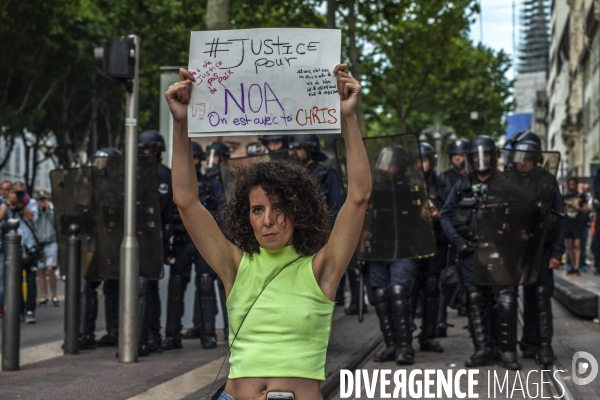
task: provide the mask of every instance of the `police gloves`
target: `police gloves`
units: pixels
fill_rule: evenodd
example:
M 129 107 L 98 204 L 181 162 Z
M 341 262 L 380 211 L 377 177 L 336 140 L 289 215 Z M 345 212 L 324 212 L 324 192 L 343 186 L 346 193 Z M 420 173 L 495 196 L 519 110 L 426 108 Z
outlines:
M 468 240 L 461 236 L 458 236 L 455 242 L 456 250 L 459 255 L 464 255 L 468 254 L 472 252 L 476 249 L 476 243 L 473 242 Z

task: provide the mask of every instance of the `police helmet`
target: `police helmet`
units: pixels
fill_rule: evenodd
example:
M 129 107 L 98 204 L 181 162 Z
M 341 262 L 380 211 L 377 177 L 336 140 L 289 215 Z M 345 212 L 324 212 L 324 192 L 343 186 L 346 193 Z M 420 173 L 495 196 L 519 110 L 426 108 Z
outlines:
M 373 166 L 373 170 L 378 171 L 386 171 L 393 167 L 398 167 L 398 171 L 401 172 L 405 170 L 407 166 L 408 160 L 408 155 L 405 149 L 401 146 L 396 144 L 392 144 L 385 147 L 380 150 L 375 159 Z
M 264 135 L 260 138 L 260 142 L 265 146 L 268 147 L 269 142 L 276 141 L 281 141 L 282 145 L 282 146 L 279 150 L 289 149 L 289 136 L 287 135 Z
M 316 134 L 297 134 L 292 136 L 290 140 L 289 147 L 294 148 L 302 148 L 306 150 L 309 158 L 317 162 L 326 160 L 327 156 L 321 149 L 319 138 Z
M 466 155 L 469 149 L 469 142 L 467 139 L 459 138 L 460 139 L 453 140 L 450 144 L 449 148 L 448 149 L 448 154 L 452 156 L 453 155 L 459 154 Z
M 490 170 L 495 169 L 497 157 L 496 154 L 496 147 L 494 141 L 489 136 L 481 135 L 470 140 L 469 145 L 469 150 L 467 156 L 468 162 L 475 171 L 482 172 L 486 172 Z M 485 162 L 485 153 L 488 153 L 490 157 L 489 162 Z M 478 161 L 476 164 L 473 157 L 477 154 Z
M 154 130 L 146 130 L 138 135 L 138 148 L 151 148 L 153 153 L 158 153 L 162 152 L 166 150 L 164 139 L 162 135 L 158 131 Z
M 226 144 L 222 142 L 217 141 L 215 142 L 211 142 L 206 148 L 206 155 L 208 156 L 212 154 L 218 156 L 222 159 L 226 159 L 230 158 L 230 149 Z
M 194 158 L 198 157 L 201 159 L 203 159 L 205 157 L 204 153 L 200 144 L 194 141 L 192 141 L 192 154 Z
M 526 160 L 533 160 L 537 164 L 543 164 L 543 156 L 541 152 L 542 151 L 540 145 L 534 141 L 530 140 L 523 140 L 515 143 L 512 153 L 512 162 L 522 162 Z
M 122 154 L 118 149 L 111 147 L 106 147 L 96 151 L 93 156 L 94 157 L 109 157 L 122 156 Z
M 533 142 L 539 147 L 541 152 L 541 141 L 538 135 L 533 132 L 529 131 L 522 130 L 514 133 L 509 139 L 506 144 L 510 144 L 512 148 L 517 143 L 524 141 L 528 141 Z
M 249 143 L 246 147 L 246 152 L 248 156 L 267 154 L 268 153 L 268 149 L 264 143 L 258 142 L 251 142 L 253 143 Z
M 438 158 L 438 157 L 434 149 L 429 143 L 423 142 L 419 142 L 419 146 L 421 157 L 422 158 L 427 158 L 429 161 L 429 167 L 427 171 L 424 172 L 429 172 L 433 170 L 437 164 Z

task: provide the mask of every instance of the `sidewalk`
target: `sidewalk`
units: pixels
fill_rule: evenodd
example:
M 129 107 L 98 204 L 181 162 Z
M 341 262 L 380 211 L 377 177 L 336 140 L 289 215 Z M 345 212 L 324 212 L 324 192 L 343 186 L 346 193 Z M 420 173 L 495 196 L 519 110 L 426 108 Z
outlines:
M 119 364 L 115 356 L 116 348 L 101 348 L 83 351 L 78 356 L 59 356 L 40 362 L 22 365 L 20 371 L 12 372 L 0 372 L 0 399 L 131 399 L 198 399 L 208 391 L 228 350 L 219 331 L 219 346 L 213 350 L 203 350 L 198 340 L 184 340 L 184 349 L 171 351 L 140 358 L 137 364 Z M 336 374 L 345 363 L 379 335 L 377 319 L 372 306 L 362 325 L 358 323 L 356 317 L 345 316 L 342 307 L 336 307 L 326 367 L 326 375 Z M 225 382 L 228 369 L 226 364 L 215 387 L 216 389 Z

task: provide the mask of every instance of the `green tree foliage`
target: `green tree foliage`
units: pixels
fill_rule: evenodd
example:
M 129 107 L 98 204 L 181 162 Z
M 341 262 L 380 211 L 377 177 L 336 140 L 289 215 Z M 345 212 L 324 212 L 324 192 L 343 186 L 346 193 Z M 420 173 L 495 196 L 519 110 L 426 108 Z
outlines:
M 503 115 L 510 110 L 510 91 L 512 83 L 505 76 L 511 62 L 505 53 L 474 45 L 468 40 L 469 18 L 476 11 L 477 4 L 471 0 L 433 0 L 425 2 L 416 0 L 356 2 L 352 0 L 338 0 L 339 21 L 344 33 L 343 52 L 353 72 L 363 83 L 366 129 L 368 135 L 376 135 L 410 131 L 418 132 L 432 125 L 436 116 L 441 116 L 445 125 L 454 128 L 459 135 L 469 137 L 479 134 L 498 135 L 503 131 Z M 479 112 L 479 120 L 470 120 L 470 111 Z
M 6 138 L 21 135 L 24 127 L 35 134 L 36 140 L 31 144 L 33 154 L 44 147 L 50 131 L 56 135 L 59 147 L 54 151 L 61 165 L 66 167 L 80 163 L 79 153 L 91 150 L 92 132 L 97 132 L 98 147 L 108 146 L 121 147 L 124 131 L 125 87 L 102 76 L 93 55 L 94 47 L 102 45 L 105 40 L 118 38 L 135 29 L 141 41 L 139 130 L 157 128 L 161 94 L 159 88 L 160 66 L 187 66 L 190 31 L 205 29 L 207 0 L 139 0 L 135 2 L 123 2 L 119 0 L 60 0 L 34 1 L 4 0 L 0 5 L 0 85 L 0 125 Z M 508 111 L 511 82 L 504 77 L 510 61 L 506 55 L 473 45 L 468 39 L 469 18 L 473 12 L 474 1 L 418 0 L 338 0 L 338 23 L 344 31 L 342 60 L 350 62 L 351 69 L 364 85 L 365 130 L 369 135 L 409 130 L 418 131 L 432 124 L 435 116 L 442 116 L 444 125 L 453 127 L 459 135 L 492 134 L 502 132 L 502 115 Z M 322 0 L 229 0 L 231 29 L 266 27 L 325 27 L 327 18 L 316 11 Z M 470 111 L 478 111 L 480 118 L 474 121 L 469 118 Z

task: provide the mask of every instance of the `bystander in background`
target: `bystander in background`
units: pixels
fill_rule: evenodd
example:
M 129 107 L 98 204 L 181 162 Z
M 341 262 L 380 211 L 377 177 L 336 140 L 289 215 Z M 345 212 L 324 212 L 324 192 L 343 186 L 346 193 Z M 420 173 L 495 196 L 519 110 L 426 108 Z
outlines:
M 35 225 L 38 240 L 43 249 L 43 256 L 38 262 L 38 278 L 42 296 L 40 305 L 47 305 L 49 301 L 47 293 L 47 278 L 49 278 L 52 297 L 51 299 L 53 306 L 59 306 L 59 301 L 57 297 L 56 284 L 56 273 L 58 249 L 56 231 L 54 221 L 54 211 L 53 204 L 49 201 L 47 192 L 43 191 L 39 192 L 37 204 L 39 212 L 39 217 Z
M 5 181 L 0 184 L 0 318 L 4 317 L 3 316 L 3 309 L 4 305 L 3 301 L 4 277 L 4 243 L 3 239 L 5 226 L 8 197 L 9 194 L 12 189 L 12 183 L 9 181 Z

